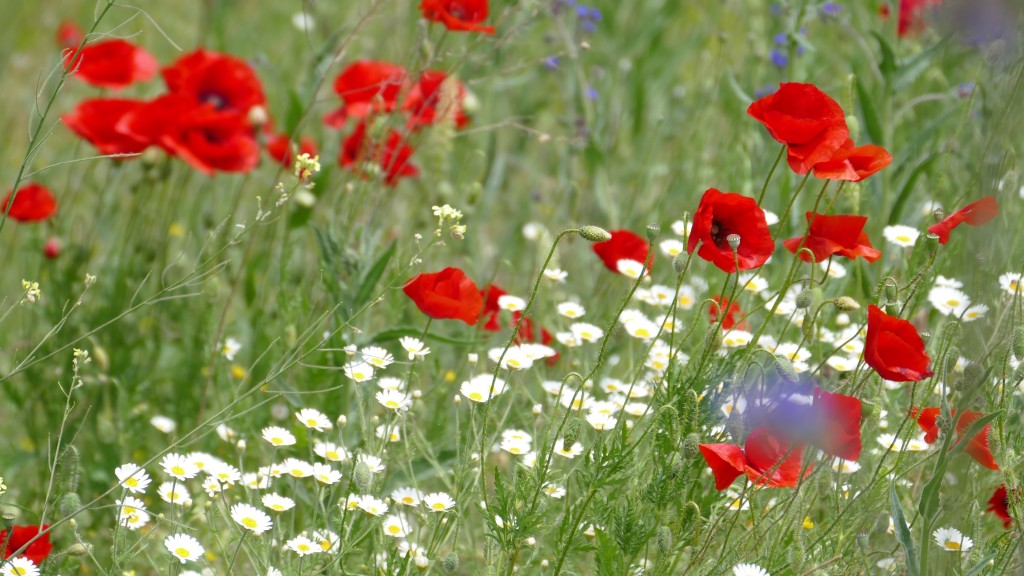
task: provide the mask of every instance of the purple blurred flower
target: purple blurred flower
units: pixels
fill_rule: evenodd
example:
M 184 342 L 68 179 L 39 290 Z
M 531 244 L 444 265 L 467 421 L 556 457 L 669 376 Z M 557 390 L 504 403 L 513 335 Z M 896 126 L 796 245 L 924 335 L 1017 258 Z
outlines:
M 776 67 L 780 68 L 784 68 L 789 64 L 789 59 L 787 55 L 783 52 L 777 49 L 773 49 L 770 54 L 770 58 L 772 62 Z
M 755 99 L 760 99 L 773 93 L 778 89 L 778 86 L 774 84 L 768 84 L 754 90 Z
M 544 66 L 549 70 L 554 70 L 558 69 L 559 65 L 559 56 L 552 56 L 544 59 Z

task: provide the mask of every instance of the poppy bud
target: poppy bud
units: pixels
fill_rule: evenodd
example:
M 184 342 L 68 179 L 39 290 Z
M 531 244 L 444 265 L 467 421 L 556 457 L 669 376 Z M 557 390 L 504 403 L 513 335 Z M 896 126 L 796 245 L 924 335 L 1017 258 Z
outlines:
M 722 346 L 723 340 L 723 335 L 718 323 L 710 325 L 705 333 L 704 340 L 705 347 L 707 347 L 711 352 L 715 352 Z
M 893 282 L 886 282 L 884 286 L 886 301 L 891 303 L 897 301 L 898 297 L 898 286 Z
M 798 382 L 799 377 L 792 365 L 789 361 L 784 358 L 776 356 L 773 363 L 776 371 L 782 379 L 791 384 Z
M 959 350 L 954 347 L 950 347 L 945 358 L 944 369 L 946 374 L 948 374 L 955 371 L 955 367 L 959 357 Z
M 1024 363 L 1021 363 L 1017 368 L 1014 373 L 1014 381 L 1019 382 L 1024 381 Z
M 891 302 L 886 304 L 886 307 L 885 311 L 887 315 L 894 317 L 899 317 L 900 309 L 898 302 Z
M 673 268 L 678 275 L 682 275 L 686 268 L 687 258 L 686 259 L 682 253 L 673 258 Z
M 453 550 L 444 558 L 443 563 L 444 570 L 449 573 L 454 573 L 458 569 L 459 565 L 459 559 L 457 553 Z
M 681 455 L 688 460 L 696 458 L 699 454 L 699 450 L 700 438 L 698 434 L 694 433 L 690 433 L 684 438 L 682 445 L 682 451 Z
M 836 308 L 843 311 L 853 311 L 861 308 L 860 304 L 852 298 L 847 296 L 841 296 L 834 299 L 833 303 Z
M 595 226 L 587 225 L 579 228 L 577 232 L 583 238 L 591 242 L 604 242 L 610 240 L 612 237 L 610 233 L 602 228 Z
M 78 494 L 70 491 L 62 496 L 58 504 L 58 508 L 61 514 L 65 516 L 70 516 L 81 507 L 81 500 Z
M 802 333 L 808 341 L 808 342 L 812 342 L 816 341 L 816 336 L 815 323 L 813 319 L 808 317 L 805 317 L 800 327 Z
M 658 529 L 656 533 L 656 541 L 659 551 L 663 554 L 668 554 L 671 550 L 673 543 L 673 538 L 672 533 L 669 527 L 662 525 Z
M 812 305 L 814 296 L 813 292 L 810 288 L 806 288 L 797 295 L 795 303 L 797 309 L 807 309 Z
M 968 386 L 974 386 L 980 383 L 981 379 L 984 375 L 985 369 L 979 364 L 971 362 L 967 365 L 964 370 L 963 385 Z
M 51 237 L 46 241 L 44 248 L 44 253 L 45 257 L 52 260 L 56 258 L 60 255 L 61 247 L 59 240 L 56 238 Z
M 579 437 L 580 433 L 580 423 L 578 418 L 572 418 L 568 423 L 562 437 L 563 441 L 563 445 L 567 447 L 575 444 Z
M 646 235 L 648 240 L 652 242 L 657 238 L 660 233 L 661 229 L 659 225 L 655 224 L 649 224 L 646 228 Z
M 1012 338 L 1013 356 L 1019 361 L 1024 359 L 1024 326 L 1015 327 Z
M 372 473 L 367 464 L 363 462 L 358 462 L 354 471 L 354 479 L 360 490 L 366 492 L 369 488 L 372 481 Z

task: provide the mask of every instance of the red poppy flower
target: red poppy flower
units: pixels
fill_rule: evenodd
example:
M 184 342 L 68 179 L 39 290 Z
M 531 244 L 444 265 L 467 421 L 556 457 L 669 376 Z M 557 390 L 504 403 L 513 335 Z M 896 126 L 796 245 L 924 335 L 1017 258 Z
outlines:
M 945 245 L 949 240 L 950 232 L 962 223 L 977 227 L 986 224 L 995 218 L 999 212 L 999 206 L 994 196 L 990 195 L 968 205 L 949 216 L 940 222 L 929 227 L 928 232 L 936 234 L 939 238 L 940 244 Z
M 969 440 L 965 452 L 984 467 L 994 470 L 1000 470 L 989 448 L 988 436 L 992 425 L 988 424 L 979 433 Z M 916 418 L 919 426 L 926 432 L 925 440 L 929 445 L 937 441 L 939 430 L 937 424 L 937 418 L 940 413 L 940 407 L 938 407 L 911 410 L 911 417 Z M 970 425 L 983 414 L 966 409 L 956 423 L 957 443 L 963 441 L 962 436 Z M 957 411 L 952 409 L 951 416 L 956 419 Z
M 499 317 L 501 309 L 497 302 L 499 298 L 508 293 L 496 285 L 492 284 L 482 289 L 481 294 L 484 302 L 482 312 L 482 314 L 488 318 L 483 326 L 483 330 L 495 332 L 500 330 Z
M 903 37 L 908 36 L 920 30 L 925 24 L 929 12 L 942 4 L 942 0 L 900 0 L 898 27 L 898 36 Z M 883 16 L 888 17 L 888 6 L 883 6 Z
M 723 490 L 732 484 L 734 480 L 744 473 L 754 484 L 775 487 L 795 487 L 799 479 L 803 447 L 790 445 L 776 436 L 766 427 L 759 427 L 751 432 L 743 448 L 736 445 L 722 443 L 712 444 L 700 444 L 699 449 L 714 475 L 717 490 Z
M 286 134 L 273 134 L 265 141 L 265 146 L 268 154 L 277 162 L 287 169 L 293 168 L 294 154 L 295 145 L 291 142 L 291 138 Z M 312 157 L 318 155 L 318 149 L 315 143 L 307 137 L 301 137 L 297 148 L 299 154 L 308 154 Z
M 855 182 L 860 182 L 886 167 L 892 162 L 892 155 L 881 146 L 871 145 L 863 145 L 855 148 L 852 140 L 847 139 L 843 146 L 835 152 L 831 158 L 813 166 L 814 174 L 817 178 Z
M 792 169 L 799 174 L 807 174 L 815 164 L 830 160 L 833 155 L 849 139 L 849 131 L 842 108 L 830 97 L 812 84 L 792 83 L 782 83 L 779 90 L 752 103 L 746 112 L 765 126 L 773 138 L 787 146 L 788 162 Z
M 420 10 L 424 18 L 431 21 L 443 23 L 447 29 L 454 31 L 480 32 L 487 34 L 495 34 L 495 27 L 480 25 L 488 16 L 488 0 L 421 0 Z
M 368 162 L 376 164 L 385 175 L 385 183 L 390 186 L 395 186 L 400 178 L 419 175 L 419 169 L 409 161 L 414 151 L 401 132 L 391 129 L 382 142 L 376 142 L 367 136 L 366 121 L 359 123 L 353 132 L 344 141 L 338 162 L 344 167 L 351 168 L 365 177 L 369 177 L 363 172 L 360 164 Z
M 920 381 L 934 374 L 929 369 L 930 358 L 925 351 L 924 344 L 917 331 L 909 321 L 888 315 L 872 303 L 868 310 L 868 322 L 864 350 L 864 361 L 883 378 L 891 381 L 904 382 Z
M 880 253 L 872 248 L 869 243 L 865 247 L 859 242 L 867 237 L 863 232 L 863 228 L 867 221 L 867 217 L 854 215 L 841 215 L 829 216 L 807 211 L 806 216 L 809 226 L 807 236 L 787 239 L 782 243 L 787 250 L 799 256 L 805 262 L 810 261 L 811 257 L 806 252 L 798 251 L 801 247 L 809 249 L 813 253 L 815 262 L 821 262 L 836 254 L 848 257 L 852 259 L 859 255 L 872 262 L 880 258 Z
M 86 45 L 76 55 L 77 45 L 65 49 L 63 55 L 65 69 L 74 70 L 74 75 L 90 85 L 116 90 L 123 89 L 138 81 L 147 81 L 154 77 L 159 66 L 155 58 L 145 50 L 125 40 L 113 39 Z
M 619 260 L 632 260 L 646 265 L 649 255 L 649 244 L 647 240 L 628 230 L 611 230 L 611 239 L 605 241 L 592 244 L 593 250 L 608 269 L 616 273 L 621 273 L 618 268 Z M 653 254 L 650 254 L 652 260 L 648 265 L 647 275 L 653 267 Z
M 169 153 L 180 157 L 196 169 L 211 175 L 216 171 L 233 172 L 245 172 L 257 167 L 259 160 L 259 146 L 246 117 L 242 113 L 217 110 L 213 105 L 196 101 L 187 96 L 168 94 L 146 103 L 125 114 L 115 129 L 137 140 L 158 144 Z
M 126 115 L 146 103 L 140 101 L 123 99 L 93 99 L 80 102 L 71 112 L 62 116 L 62 120 L 75 134 L 89 142 L 104 154 L 127 154 L 141 152 L 149 146 L 150 142 L 122 132 L 117 129 L 118 125 Z
M 825 391 L 818 388 L 815 391 L 812 407 L 814 414 L 814 433 L 809 441 L 829 455 L 852 461 L 858 460 L 862 450 L 860 428 L 862 413 L 862 405 L 860 400 L 854 397 Z
M 375 113 L 390 112 L 396 108 L 399 95 L 407 85 L 407 73 L 403 67 L 383 61 L 359 60 L 347 66 L 335 80 L 334 89 L 343 102 L 341 107 L 324 118 L 324 123 L 330 127 L 342 128 L 349 117 L 361 120 Z
M 744 413 L 744 422 L 750 428 L 767 427 L 778 437 L 791 443 L 812 445 L 830 455 L 852 461 L 858 460 L 862 450 L 860 427 L 862 416 L 861 401 L 854 397 L 825 391 L 816 386 L 809 394 L 797 389 L 775 390 L 762 397 L 747 396 L 747 409 Z
M 11 219 L 21 222 L 34 222 L 43 221 L 51 217 L 57 211 L 57 202 L 50 190 L 43 185 L 31 183 L 19 188 L 8 213 L 8 205 L 13 192 L 9 191 L 0 205 L 0 217 L 6 213 Z
M 62 48 L 78 48 L 85 39 L 85 32 L 76 24 L 71 20 L 66 20 L 61 22 L 57 29 L 56 40 L 58 45 Z
M 712 263 L 727 274 L 738 270 L 742 271 L 754 269 L 764 264 L 774 251 L 775 247 L 763 211 L 753 198 L 734 193 L 723 193 L 712 187 L 705 192 L 695 213 L 687 247 L 688 253 L 692 253 L 699 245 L 698 256 Z M 741 239 L 735 256 L 728 242 L 728 237 L 735 234 Z
M 1005 528 L 1009 528 L 1012 522 L 1012 519 L 1009 513 L 1009 495 L 1005 485 L 1001 485 L 996 490 L 992 496 L 988 501 L 988 506 L 986 510 L 994 513 L 1002 522 Z
M 32 525 L 28 526 L 13 526 L 8 540 L 8 530 L 0 530 L 0 543 L 6 543 L 5 559 L 10 557 L 32 539 L 39 535 L 39 526 Z M 53 548 L 48 531 L 27 547 L 19 556 L 29 559 L 38 566 L 48 557 Z M 49 526 L 44 524 L 41 529 L 46 530 Z
M 469 119 L 465 114 L 462 106 L 466 93 L 465 87 L 456 78 L 450 78 L 444 71 L 426 71 L 420 77 L 404 100 L 403 109 L 410 113 L 409 127 L 414 128 L 435 123 L 439 119 L 450 116 L 456 127 L 461 128 L 468 124 Z M 442 88 L 449 85 L 450 94 L 446 95 Z M 451 101 L 445 103 L 445 97 Z
M 435 319 L 458 319 L 469 325 L 476 325 L 483 306 L 483 299 L 477 286 L 458 268 L 449 267 L 439 272 L 421 274 L 407 282 L 403 288 L 404 292 L 424 314 Z
M 162 74 L 169 91 L 175 94 L 187 96 L 197 102 L 207 104 L 218 111 L 239 113 L 248 120 L 248 115 L 254 106 L 264 106 L 266 101 L 261 82 L 252 69 L 245 61 L 230 55 L 200 49 L 178 59 L 170 66 L 163 69 Z
M 708 310 L 709 322 L 713 324 L 718 322 L 719 310 L 719 305 L 725 310 L 722 327 L 725 331 L 734 328 L 741 330 L 746 330 L 748 326 L 745 320 L 745 314 L 743 313 L 739 304 L 735 302 L 731 302 L 727 297 L 717 295 L 712 297 L 713 303 L 709 304 Z

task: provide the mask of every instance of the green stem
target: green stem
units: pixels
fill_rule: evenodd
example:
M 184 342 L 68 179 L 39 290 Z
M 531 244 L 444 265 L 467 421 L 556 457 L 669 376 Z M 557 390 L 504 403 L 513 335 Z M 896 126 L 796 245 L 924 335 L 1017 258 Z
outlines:
M 765 180 L 761 191 L 758 197 L 757 202 L 758 206 L 761 205 L 770 182 L 787 149 L 786 145 L 783 145 L 780 150 Z

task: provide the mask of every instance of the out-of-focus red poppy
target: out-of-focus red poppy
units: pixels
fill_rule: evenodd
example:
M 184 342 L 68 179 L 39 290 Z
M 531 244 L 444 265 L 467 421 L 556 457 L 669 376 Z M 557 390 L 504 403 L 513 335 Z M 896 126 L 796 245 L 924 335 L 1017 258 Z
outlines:
M 900 0 L 898 27 L 898 36 L 903 37 L 914 34 L 925 26 L 928 13 L 942 4 L 942 0 Z M 889 7 L 886 5 L 881 8 L 881 15 L 886 18 L 889 16 Z
M 178 59 L 170 66 L 163 69 L 162 74 L 169 91 L 174 94 L 186 96 L 199 103 L 207 104 L 217 111 L 239 113 L 248 121 L 250 112 L 254 106 L 265 106 L 266 101 L 261 82 L 251 67 L 243 60 L 231 55 L 199 49 Z
M 458 319 L 469 325 L 476 325 L 483 306 L 483 299 L 477 286 L 459 268 L 449 267 L 439 272 L 421 274 L 408 281 L 403 288 L 404 293 L 416 304 L 417 308 L 429 317 L 435 319 Z
M 836 254 L 852 258 L 862 256 L 873 263 L 881 254 L 872 248 L 869 242 L 865 247 L 860 241 L 868 236 L 862 232 L 868 217 L 853 215 L 824 215 L 811 212 L 805 214 L 809 224 L 807 236 L 791 238 L 783 241 L 784 248 L 797 255 L 806 262 L 812 259 L 805 251 L 797 252 L 801 247 L 809 249 L 813 254 L 815 262 L 821 262 Z
M 904 382 L 920 381 L 934 374 L 929 369 L 930 359 L 925 350 L 924 344 L 916 329 L 909 321 L 888 315 L 872 303 L 868 310 L 868 322 L 863 355 L 865 362 L 883 378 L 891 381 Z
M 743 448 L 736 445 L 722 443 L 712 444 L 699 444 L 699 450 L 714 474 L 717 490 L 723 490 L 733 483 L 739 476 L 745 473 L 754 484 L 775 487 L 795 487 L 799 479 L 803 446 L 793 446 L 776 436 L 766 427 L 758 427 L 751 432 Z M 808 474 L 812 467 L 808 467 Z
M 618 267 L 619 260 L 629 260 L 649 265 L 648 266 L 647 275 L 653 267 L 653 254 L 649 254 L 649 244 L 647 240 L 628 230 L 623 229 L 610 231 L 611 239 L 605 241 L 592 244 L 592 249 L 608 269 L 616 273 L 621 273 Z M 647 260 L 650 255 L 652 261 L 647 264 Z
M 145 103 L 140 101 L 124 99 L 93 99 L 80 102 L 72 111 L 62 116 L 62 120 L 75 134 L 89 142 L 104 154 L 128 154 L 142 152 L 152 143 L 147 140 L 141 140 L 134 136 L 120 131 L 117 128 L 122 119 Z
M 862 405 L 860 400 L 851 396 L 824 391 L 819 388 L 815 390 L 812 407 L 814 424 L 812 435 L 808 440 L 827 454 L 850 461 L 858 460 L 862 450 L 860 427 L 862 415 Z
M 852 140 L 848 140 L 827 160 L 814 165 L 813 170 L 816 177 L 824 179 L 860 182 L 888 166 L 892 160 L 891 154 L 881 146 L 871 145 L 863 145 L 855 148 Z
M 31 540 L 39 535 L 40 531 L 39 526 L 31 525 L 29 526 L 13 526 L 9 536 L 7 530 L 0 530 L 0 543 L 6 543 L 5 559 L 9 558 Z M 49 556 L 53 548 L 48 531 L 31 544 L 19 556 L 29 559 L 38 566 Z M 42 530 L 48 529 L 50 525 L 43 525 Z
M 482 313 L 487 319 L 483 327 L 484 330 L 495 332 L 500 330 L 499 317 L 501 309 L 497 302 L 499 298 L 508 293 L 494 284 L 490 284 L 481 291 L 481 295 L 484 301 Z
M 265 145 L 267 152 L 273 160 L 277 162 L 287 169 L 292 169 L 295 155 L 295 146 L 288 134 L 272 134 L 266 140 Z M 298 154 L 308 154 L 312 157 L 318 155 L 318 149 L 314 141 L 307 137 L 301 137 L 298 146 Z
M 948 243 L 951 231 L 961 224 L 966 224 L 977 227 L 986 224 L 995 218 L 999 212 L 999 206 L 995 197 L 990 195 L 968 205 L 928 228 L 928 232 L 936 234 L 939 238 L 940 244 L 944 245 Z
M 776 249 L 764 213 L 753 198 L 734 193 L 723 193 L 713 187 L 705 192 L 693 217 L 693 223 L 687 245 L 687 253 L 692 253 L 700 245 L 697 255 L 727 273 L 755 269 L 764 264 Z M 729 235 L 737 235 L 740 241 L 735 254 L 728 241 Z
M 116 90 L 125 88 L 136 82 L 149 80 L 154 77 L 159 67 L 155 58 L 145 50 L 125 40 L 111 39 L 88 44 L 75 54 L 77 46 L 66 48 L 63 53 L 64 65 L 66 69 L 74 71 L 74 76 L 91 85 Z
M 991 453 L 988 440 L 991 424 L 988 424 L 969 441 L 964 451 L 981 465 L 992 470 L 1000 470 Z M 911 417 L 916 418 L 918 424 L 925 432 L 925 440 L 929 445 L 937 441 L 939 431 L 937 420 L 940 413 L 940 407 L 932 407 L 911 410 Z M 950 413 L 956 422 L 957 443 L 964 441 L 962 436 L 974 421 L 984 414 L 965 409 L 961 417 L 956 419 L 957 412 L 954 408 Z
M 330 127 L 342 128 L 349 118 L 362 120 L 375 113 L 390 112 L 396 109 L 399 96 L 407 87 L 408 82 L 406 70 L 402 67 L 388 62 L 368 60 L 359 60 L 348 65 L 335 80 L 334 89 L 342 101 L 342 106 L 324 118 L 324 123 Z
M 495 34 L 495 29 L 491 26 L 481 25 L 488 17 L 489 9 L 488 4 L 489 0 L 421 0 L 420 10 L 424 18 L 431 21 L 443 23 L 447 29 L 454 31 L 478 32 L 488 34 Z
M 363 164 L 370 163 L 378 167 L 384 175 L 384 182 L 390 186 L 396 186 L 400 178 L 417 176 L 420 170 L 409 161 L 414 151 L 400 131 L 391 129 L 382 141 L 375 141 L 367 135 L 367 125 L 365 121 L 359 123 L 354 130 L 344 141 L 338 162 L 344 167 L 352 169 L 365 178 L 371 177 L 364 170 Z
M 85 32 L 76 24 L 72 21 L 68 20 L 64 20 L 59 24 L 56 35 L 57 44 L 62 48 L 78 48 L 85 39 Z
M 816 164 L 828 161 L 849 138 L 849 131 L 842 108 L 830 97 L 812 84 L 794 83 L 782 83 L 779 90 L 752 103 L 746 112 L 765 126 L 772 137 L 787 147 L 789 165 L 797 174 L 807 174 Z
M 466 93 L 465 87 L 457 79 L 449 77 L 444 71 L 431 70 L 424 72 L 410 90 L 403 103 L 403 109 L 410 114 L 409 127 L 416 128 L 447 119 L 457 127 L 461 128 L 468 124 L 469 120 L 464 111 L 462 106 Z
M 168 94 L 146 103 L 125 114 L 116 127 L 117 131 L 143 142 L 151 142 L 160 146 L 169 153 L 180 157 L 196 169 L 211 175 L 216 171 L 233 172 L 247 172 L 259 164 L 259 147 L 247 118 L 242 113 L 219 110 L 210 104 L 198 102 L 190 97 L 177 94 Z
M 988 501 L 986 511 L 992 512 L 1002 521 L 1004 528 L 1009 528 L 1012 523 L 1012 518 L 1009 512 L 1009 494 L 1005 485 L 1000 485 L 995 491 L 992 496 Z
M 7 212 L 13 191 L 9 191 L 0 204 L 0 218 L 6 213 L 9 218 L 21 222 L 36 222 L 43 221 L 51 217 L 57 211 L 57 202 L 50 190 L 41 184 L 32 183 L 19 187 L 8 212 Z
M 722 329 L 727 330 L 735 328 L 741 330 L 745 330 L 749 327 L 745 320 L 745 316 L 739 304 L 735 302 L 731 302 L 727 297 L 717 295 L 712 297 L 713 303 L 709 304 L 708 309 L 709 321 L 713 324 L 719 321 L 720 306 L 725 311 L 722 323 Z

